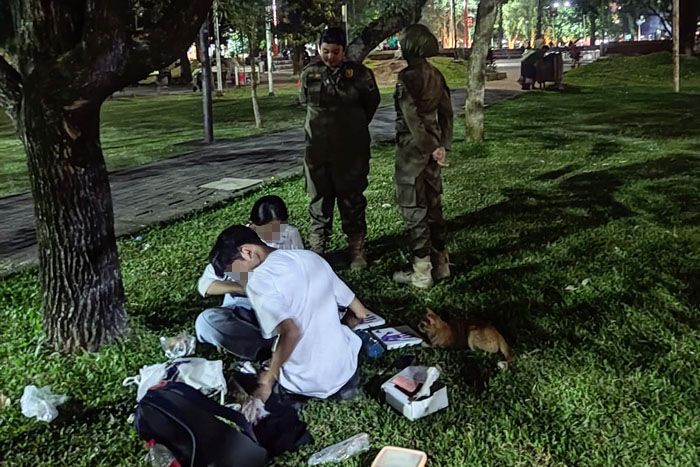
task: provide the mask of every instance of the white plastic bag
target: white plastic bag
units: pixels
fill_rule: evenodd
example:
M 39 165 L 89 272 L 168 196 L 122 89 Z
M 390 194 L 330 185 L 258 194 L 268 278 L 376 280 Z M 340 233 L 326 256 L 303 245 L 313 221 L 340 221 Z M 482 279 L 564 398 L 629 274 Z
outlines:
M 69 398 L 65 395 L 59 395 L 51 393 L 49 385 L 39 389 L 33 385 L 27 385 L 24 390 L 21 400 L 21 406 L 22 414 L 27 417 L 36 417 L 38 421 L 50 422 L 58 416 L 58 411 L 56 407 L 66 402 Z
M 333 463 L 343 461 L 355 455 L 369 450 L 370 446 L 370 441 L 368 433 L 359 433 L 339 443 L 327 447 L 313 454 L 308 461 L 308 465 L 317 465 L 327 463 Z
M 227 392 L 227 387 L 223 372 L 223 364 L 221 360 L 211 361 L 201 358 L 179 358 L 170 363 L 161 363 L 142 367 L 138 375 L 126 378 L 122 384 L 126 386 L 133 384 L 138 386 L 136 401 L 140 401 L 145 395 L 149 389 L 163 381 L 175 381 L 182 382 L 202 392 L 207 396 L 219 392 L 222 400 Z

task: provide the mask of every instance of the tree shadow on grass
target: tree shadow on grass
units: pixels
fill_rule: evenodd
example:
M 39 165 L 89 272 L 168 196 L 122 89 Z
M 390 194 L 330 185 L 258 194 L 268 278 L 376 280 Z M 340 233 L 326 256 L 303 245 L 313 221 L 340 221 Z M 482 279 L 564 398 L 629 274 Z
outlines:
M 539 287 L 536 277 L 544 272 L 541 265 L 522 265 L 481 273 L 475 277 L 466 271 L 488 258 L 521 256 L 525 252 L 542 253 L 555 243 L 584 231 L 597 228 L 619 219 L 643 215 L 651 217 L 661 225 L 676 226 L 696 225 L 697 215 L 679 217 L 673 214 L 699 205 L 698 192 L 686 189 L 687 185 L 696 186 L 700 181 L 700 159 L 682 154 L 604 170 L 584 172 L 568 176 L 575 167 L 570 166 L 540 175 L 538 179 L 561 179 L 554 187 L 546 190 L 517 188 L 506 190 L 506 199 L 478 211 L 465 213 L 448 220 L 451 244 L 473 244 L 474 236 L 489 232 L 489 241 L 477 248 L 451 248 L 454 276 L 448 284 L 448 295 L 456 293 L 472 297 L 493 294 L 498 298 L 476 310 L 469 310 L 470 316 L 492 321 L 510 342 L 533 347 L 563 342 L 575 349 L 585 337 L 597 334 L 611 319 L 606 313 L 607 304 L 602 296 L 567 306 L 561 291 L 552 287 L 543 287 L 532 293 L 516 292 L 523 280 L 533 287 Z M 638 203 L 644 195 L 635 194 L 634 211 L 618 200 L 621 187 L 640 183 L 647 192 L 654 192 L 662 196 L 662 200 L 642 207 L 644 211 L 640 213 Z M 390 236 L 371 242 L 371 251 L 394 252 L 406 244 L 404 237 Z M 668 348 L 664 345 L 638 345 L 630 342 L 629 348 L 652 354 L 641 358 L 641 364 Z M 685 271 L 664 271 L 692 288 L 690 276 Z M 624 302 L 633 302 L 633 291 L 620 294 L 617 298 Z M 443 310 L 447 315 L 460 316 L 465 310 Z M 554 323 L 546 326 L 541 324 L 543 318 Z M 689 301 L 697 300 L 697 294 L 690 293 Z

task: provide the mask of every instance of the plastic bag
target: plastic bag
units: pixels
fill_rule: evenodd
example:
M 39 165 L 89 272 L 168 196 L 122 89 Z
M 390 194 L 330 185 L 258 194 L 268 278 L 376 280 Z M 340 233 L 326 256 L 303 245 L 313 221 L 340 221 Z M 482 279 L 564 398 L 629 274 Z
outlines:
M 325 463 L 331 463 L 343 461 L 355 455 L 369 450 L 370 446 L 370 441 L 368 433 L 359 433 L 339 443 L 327 447 L 313 454 L 308 461 L 308 465 L 317 465 Z
M 160 337 L 160 342 L 161 346 L 164 351 L 167 358 L 172 359 L 188 356 L 194 353 L 196 346 L 196 338 L 184 332 L 176 336 L 167 338 L 165 337 Z
M 59 395 L 51 393 L 49 385 L 39 389 L 33 385 L 29 385 L 24 388 L 24 392 L 21 398 L 21 409 L 23 415 L 30 418 L 35 416 L 39 421 L 50 422 L 58 416 L 58 411 L 56 407 L 66 402 L 69 398 L 65 395 Z
M 133 384 L 138 385 L 136 401 L 140 401 L 145 395 L 149 389 L 163 381 L 177 381 L 182 382 L 200 391 L 208 396 L 219 391 L 222 400 L 227 391 L 227 385 L 223 373 L 223 365 L 221 360 L 209 361 L 202 358 L 181 358 L 169 363 L 161 363 L 142 367 L 138 375 L 126 378 L 123 382 L 123 387 Z

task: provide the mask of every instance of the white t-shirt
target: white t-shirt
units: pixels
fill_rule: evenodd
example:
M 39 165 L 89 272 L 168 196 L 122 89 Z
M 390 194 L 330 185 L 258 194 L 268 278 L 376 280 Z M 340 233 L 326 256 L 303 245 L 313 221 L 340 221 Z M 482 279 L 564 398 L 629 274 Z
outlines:
M 339 320 L 338 306 L 347 307 L 356 296 L 334 272 L 326 261 L 313 252 L 304 250 L 275 250 L 252 272 L 247 285 L 247 295 L 252 303 L 264 337 L 269 338 L 276 335 L 276 327 L 285 319 L 292 319 L 300 329 L 301 337 L 289 358 L 282 366 L 279 377 L 280 384 L 286 389 L 295 393 L 320 398 L 325 398 L 337 392 L 353 375 L 357 368 L 361 339 Z
M 297 228 L 289 224 L 280 224 L 280 235 L 279 240 L 267 242 L 268 246 L 278 249 L 304 249 L 303 241 Z M 208 264 L 202 274 L 198 281 L 197 289 L 201 296 L 205 297 L 208 289 L 214 281 L 231 281 L 240 282 L 240 274 L 235 272 L 225 272 L 223 278 L 217 275 L 212 265 Z M 252 308 L 247 298 L 243 297 L 226 294 L 223 301 L 222 306 L 243 306 L 247 308 Z

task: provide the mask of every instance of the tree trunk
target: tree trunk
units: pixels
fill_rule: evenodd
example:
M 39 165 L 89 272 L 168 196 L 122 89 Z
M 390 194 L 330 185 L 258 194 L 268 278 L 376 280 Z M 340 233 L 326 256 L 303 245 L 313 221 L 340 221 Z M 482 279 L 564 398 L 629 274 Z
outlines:
M 212 84 L 212 76 L 211 63 L 209 55 L 209 26 L 210 20 L 208 15 L 200 29 L 198 38 L 200 54 L 201 72 L 201 84 L 203 112 L 203 132 L 204 130 L 203 140 L 206 144 L 214 141 L 213 126 Z
M 484 141 L 484 117 L 483 113 L 486 60 L 499 5 L 502 0 L 481 0 L 477 10 L 476 25 L 469 63 L 469 73 L 467 86 L 468 96 L 465 104 L 466 124 L 467 134 L 472 141 L 479 142 Z
M 192 81 L 192 75 L 190 62 L 187 53 L 189 49 L 189 45 L 188 48 L 180 52 L 180 70 L 181 68 L 180 82 L 183 84 L 190 84 Z
M 496 48 L 500 49 L 502 46 L 503 41 L 504 37 L 504 30 L 502 6 L 501 5 L 498 9 L 498 31 Z
M 596 40 L 596 16 L 593 14 L 589 14 L 590 30 L 590 45 L 594 47 Z
M 300 76 L 302 71 L 304 67 L 304 58 L 305 46 L 303 43 L 301 44 L 294 45 L 293 50 L 292 62 L 293 68 L 293 76 Z
M 691 57 L 694 53 L 695 35 L 697 29 L 698 17 L 700 14 L 700 1 L 696 0 L 680 0 L 679 17 L 680 15 L 680 53 Z
M 58 351 L 69 352 L 84 349 L 92 351 L 124 334 L 127 330 L 123 284 L 118 265 L 118 257 L 113 223 L 114 219 L 109 181 L 99 139 L 99 104 L 89 103 L 72 111 L 59 103 L 39 100 L 29 87 L 25 87 L 26 94 L 22 106 L 18 128 L 26 149 L 35 212 L 44 315 L 43 324 L 48 343 Z
M 251 74 L 251 98 L 256 128 L 262 128 L 262 123 L 258 100 L 257 93 L 257 63 L 255 58 L 257 51 L 253 45 L 253 37 L 248 37 L 249 43 Z

